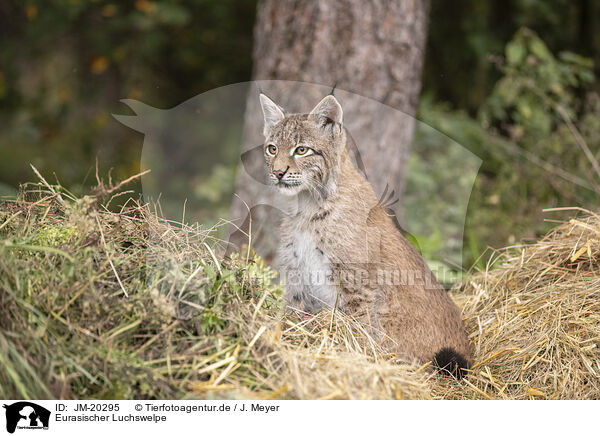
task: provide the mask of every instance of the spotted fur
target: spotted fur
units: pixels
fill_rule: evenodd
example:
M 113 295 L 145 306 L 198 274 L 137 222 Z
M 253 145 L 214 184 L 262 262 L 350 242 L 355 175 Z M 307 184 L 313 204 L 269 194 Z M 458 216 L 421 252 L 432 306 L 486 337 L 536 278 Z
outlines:
M 456 354 L 454 361 L 466 367 L 470 359 L 470 351 L 459 310 L 433 275 L 422 258 L 396 227 L 377 198 L 370 184 L 354 167 L 346 149 L 346 134 L 343 126 L 341 106 L 333 95 L 326 96 L 309 114 L 287 114 L 268 97 L 260 95 L 264 117 L 265 159 L 271 181 L 281 193 L 297 200 L 298 208 L 283 219 L 280 231 L 281 243 L 279 255 L 288 306 L 315 313 L 322 308 L 335 306 L 362 321 L 381 342 L 400 357 L 426 362 L 435 358 L 441 350 L 453 350 Z

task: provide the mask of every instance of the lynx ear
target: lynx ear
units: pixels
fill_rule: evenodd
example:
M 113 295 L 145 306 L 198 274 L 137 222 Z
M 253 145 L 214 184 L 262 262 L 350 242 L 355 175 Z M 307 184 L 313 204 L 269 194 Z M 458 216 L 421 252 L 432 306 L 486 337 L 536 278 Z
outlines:
M 341 126 L 343 118 L 343 113 L 341 105 L 333 95 L 328 95 L 319 102 L 308 116 L 312 117 L 323 127 L 330 123 L 336 124 Z
M 282 109 L 269 98 L 265 95 L 261 93 L 259 97 L 264 118 L 264 122 L 263 135 L 267 138 L 270 134 L 273 127 L 284 118 L 284 114 Z

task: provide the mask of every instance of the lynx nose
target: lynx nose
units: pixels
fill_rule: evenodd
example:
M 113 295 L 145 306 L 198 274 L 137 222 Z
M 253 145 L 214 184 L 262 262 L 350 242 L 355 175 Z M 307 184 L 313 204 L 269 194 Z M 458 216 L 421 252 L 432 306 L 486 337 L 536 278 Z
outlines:
M 289 168 L 289 165 L 284 172 L 284 170 L 273 170 L 272 173 L 276 176 L 278 180 L 281 180 L 286 173 Z

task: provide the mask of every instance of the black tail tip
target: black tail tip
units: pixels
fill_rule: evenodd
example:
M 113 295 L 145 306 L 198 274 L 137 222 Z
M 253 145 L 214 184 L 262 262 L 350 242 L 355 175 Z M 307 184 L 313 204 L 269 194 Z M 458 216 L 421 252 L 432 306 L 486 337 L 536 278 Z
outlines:
M 466 374 L 469 368 L 469 364 L 466 358 L 451 348 L 443 348 L 434 355 L 434 363 L 437 367 L 439 372 L 460 379 Z

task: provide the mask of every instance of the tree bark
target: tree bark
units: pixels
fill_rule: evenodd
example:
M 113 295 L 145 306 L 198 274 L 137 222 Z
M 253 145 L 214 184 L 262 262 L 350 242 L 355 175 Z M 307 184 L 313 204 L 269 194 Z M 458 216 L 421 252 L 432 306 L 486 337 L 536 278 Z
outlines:
M 307 112 L 334 86 L 344 91 L 342 103 L 345 118 L 352 117 L 354 125 L 362 132 L 359 136 L 368 138 L 370 129 L 386 129 L 393 137 L 393 141 L 364 141 L 356 143 L 369 180 L 378 196 L 384 192 L 386 185 L 391 185 L 400 201 L 404 189 L 406 168 L 414 130 L 414 116 L 419 98 L 428 20 L 429 0 L 326 0 L 260 0 L 254 34 L 253 80 L 283 80 L 324 85 L 311 88 L 302 84 L 283 86 L 272 84 L 265 91 L 272 99 L 289 112 Z M 248 159 L 238 172 L 236 191 L 239 197 L 249 204 L 274 204 L 271 190 L 257 188 L 257 184 L 249 183 L 249 173 L 265 172 L 262 153 Z M 269 261 L 277 245 L 276 231 L 269 230 L 265 235 L 260 230 L 274 229 L 277 224 L 275 208 L 253 209 L 253 247 Z M 247 101 L 242 151 L 246 151 L 262 143 L 262 116 L 256 89 L 251 89 Z M 371 105 L 364 105 L 365 97 L 392 107 L 409 115 L 391 130 L 377 123 Z M 247 207 L 236 198 L 232 205 L 231 218 L 239 224 L 247 214 Z

